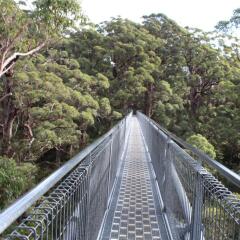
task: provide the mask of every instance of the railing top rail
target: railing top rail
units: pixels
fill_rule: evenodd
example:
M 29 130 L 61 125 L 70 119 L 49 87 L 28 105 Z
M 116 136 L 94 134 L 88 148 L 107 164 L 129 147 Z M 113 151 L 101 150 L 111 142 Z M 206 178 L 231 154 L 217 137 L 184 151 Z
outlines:
M 142 113 L 138 111 L 139 114 L 141 114 L 150 122 L 160 130 L 164 133 L 171 139 L 179 145 L 185 149 L 189 150 L 197 156 L 207 164 L 218 171 L 220 174 L 233 184 L 239 188 L 240 188 L 240 175 L 239 175 L 222 164 L 212 158 L 200 150 L 196 148 L 190 144 L 181 139 L 161 126 L 153 120 L 148 117 Z
M 133 113 L 129 113 L 126 117 L 117 124 L 114 127 L 101 137 L 88 146 L 58 169 L 32 189 L 13 203 L 7 208 L 1 212 L 0 217 L 0 234 L 5 230 L 30 207 L 39 199 L 53 187 L 65 176 L 79 164 L 98 146 L 118 129 L 126 118 Z

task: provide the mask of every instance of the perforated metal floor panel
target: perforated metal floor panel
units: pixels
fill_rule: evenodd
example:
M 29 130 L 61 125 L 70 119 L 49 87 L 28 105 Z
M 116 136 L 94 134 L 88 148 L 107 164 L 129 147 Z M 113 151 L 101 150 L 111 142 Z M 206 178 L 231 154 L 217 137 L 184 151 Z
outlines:
M 119 186 L 116 187 L 116 191 L 109 211 L 101 239 L 104 240 L 125 240 L 127 239 L 132 240 L 136 239 L 137 240 L 154 240 L 167 239 L 165 238 L 161 237 L 160 229 L 161 219 L 158 217 L 161 215 L 159 203 L 156 201 L 156 197 L 154 193 L 157 189 L 153 189 L 152 175 L 145 149 L 138 120 L 134 117 L 133 119 L 128 148 L 125 160 L 120 178 Z

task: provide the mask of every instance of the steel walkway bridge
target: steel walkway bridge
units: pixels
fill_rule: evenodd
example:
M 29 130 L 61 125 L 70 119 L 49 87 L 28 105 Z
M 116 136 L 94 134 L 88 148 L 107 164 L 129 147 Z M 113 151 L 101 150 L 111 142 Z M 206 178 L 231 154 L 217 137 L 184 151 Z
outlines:
M 175 136 L 138 111 L 135 116 L 131 113 L 107 133 L 86 148 L 0 214 L 0 239 L 79 240 L 136 240 L 240 240 L 240 200 L 228 189 L 217 178 L 229 186 L 234 185 L 236 192 L 240 190 L 240 176 L 225 167 L 202 152 Z

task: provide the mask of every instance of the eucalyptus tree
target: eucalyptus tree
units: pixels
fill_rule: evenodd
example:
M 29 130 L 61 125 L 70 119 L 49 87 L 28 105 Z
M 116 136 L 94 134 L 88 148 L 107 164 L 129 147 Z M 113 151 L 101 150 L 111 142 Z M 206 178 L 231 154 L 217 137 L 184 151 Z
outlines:
M 109 50 L 105 46 L 105 36 L 99 32 L 95 28 L 91 27 L 92 28 L 86 28 L 71 34 L 70 38 L 66 39 L 57 47 L 60 51 L 68 54 L 69 58 L 73 59 L 79 66 L 81 73 L 78 77 L 67 77 L 66 80 L 67 84 L 76 90 L 82 92 L 88 92 L 99 104 L 99 110 L 96 112 L 94 124 L 88 132 L 91 136 L 95 136 L 101 134 L 112 125 L 113 122 L 121 117 L 121 114 L 112 107 L 110 101 L 110 81 L 109 77 L 111 72 L 111 64 L 109 56 Z M 81 79 L 86 79 L 85 83 L 83 84 Z
M 154 36 L 162 41 L 162 45 L 155 49 L 155 54 L 161 59 L 161 63 L 159 67 L 159 72 L 155 87 L 155 96 L 153 100 L 155 102 L 153 110 L 153 117 L 164 125 L 171 128 L 174 127 L 177 129 L 181 118 L 185 118 L 185 114 L 179 114 L 184 112 L 183 102 L 186 91 L 186 75 L 184 69 L 184 65 L 185 61 L 183 53 L 183 44 L 184 46 L 183 35 L 187 33 L 187 31 L 179 26 L 178 24 L 163 14 L 152 14 L 148 16 L 144 16 L 143 26 Z
M 11 140 L 13 133 L 13 126 L 18 114 L 21 110 L 14 104 L 13 93 L 13 88 L 15 84 L 13 68 L 20 58 L 29 56 L 35 54 L 48 44 L 55 40 L 70 28 L 74 27 L 76 21 L 80 16 L 80 6 L 76 0 L 71 0 L 67 2 L 59 0 L 48 1 L 46 0 L 38 0 L 33 2 L 32 6 L 28 6 L 26 1 L 21 1 L 18 3 L 13 0 L 8 0 L 6 1 L 0 0 L 0 29 L 1 33 L 0 38 L 0 66 L 1 92 L 0 103 L 2 107 L 2 113 L 0 119 L 0 125 L 2 129 L 2 154 L 9 155 Z
M 39 51 L 49 43 L 64 33 L 68 29 L 74 27 L 75 21 L 79 19 L 81 15 L 80 12 L 80 6 L 77 0 L 62 1 L 60 0 L 37 0 L 32 3 L 32 6 L 27 5 L 27 1 L 19 1 L 19 3 L 13 0 L 0 0 L 0 29 L 1 33 L 0 38 L 0 79 L 6 74 L 11 74 L 12 69 L 19 57 L 25 57 L 33 54 Z
M 148 115 L 152 115 L 152 101 L 154 90 L 155 78 L 159 75 L 161 60 L 155 53 L 155 49 L 159 48 L 162 44 L 161 40 L 150 34 L 142 25 L 126 20 L 120 18 L 116 18 L 109 22 L 104 22 L 100 27 L 99 31 L 106 35 L 106 41 L 105 48 L 108 49 L 108 58 L 111 64 L 110 67 L 111 71 L 108 71 L 108 76 L 110 80 L 110 93 L 112 105 L 120 111 L 126 112 L 128 109 L 133 107 L 143 109 Z
M 240 8 L 238 8 L 234 10 L 233 13 L 232 17 L 228 20 L 224 20 L 220 21 L 219 22 L 216 26 L 216 28 L 217 30 L 227 32 L 236 30 L 240 28 Z

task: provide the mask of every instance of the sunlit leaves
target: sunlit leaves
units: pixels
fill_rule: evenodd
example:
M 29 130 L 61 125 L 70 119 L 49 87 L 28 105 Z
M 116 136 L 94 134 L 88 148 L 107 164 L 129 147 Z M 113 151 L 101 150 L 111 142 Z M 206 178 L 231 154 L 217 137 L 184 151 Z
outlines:
M 0 195 L 0 209 L 3 209 L 3 207 L 6 207 L 6 203 L 7 203 L 14 200 L 22 194 L 22 192 L 27 190 L 30 187 L 34 185 L 35 179 L 34 175 L 35 176 L 37 169 L 37 167 L 30 163 L 27 163 L 17 164 L 15 160 L 14 159 L 10 159 L 6 157 L 0 157 L 0 184 L 1 188 Z
M 210 143 L 209 142 L 205 137 L 200 134 L 195 134 L 197 135 L 193 135 L 188 138 L 187 141 L 194 146 L 200 149 L 211 157 L 214 158 L 216 157 L 216 153 L 213 145 Z

